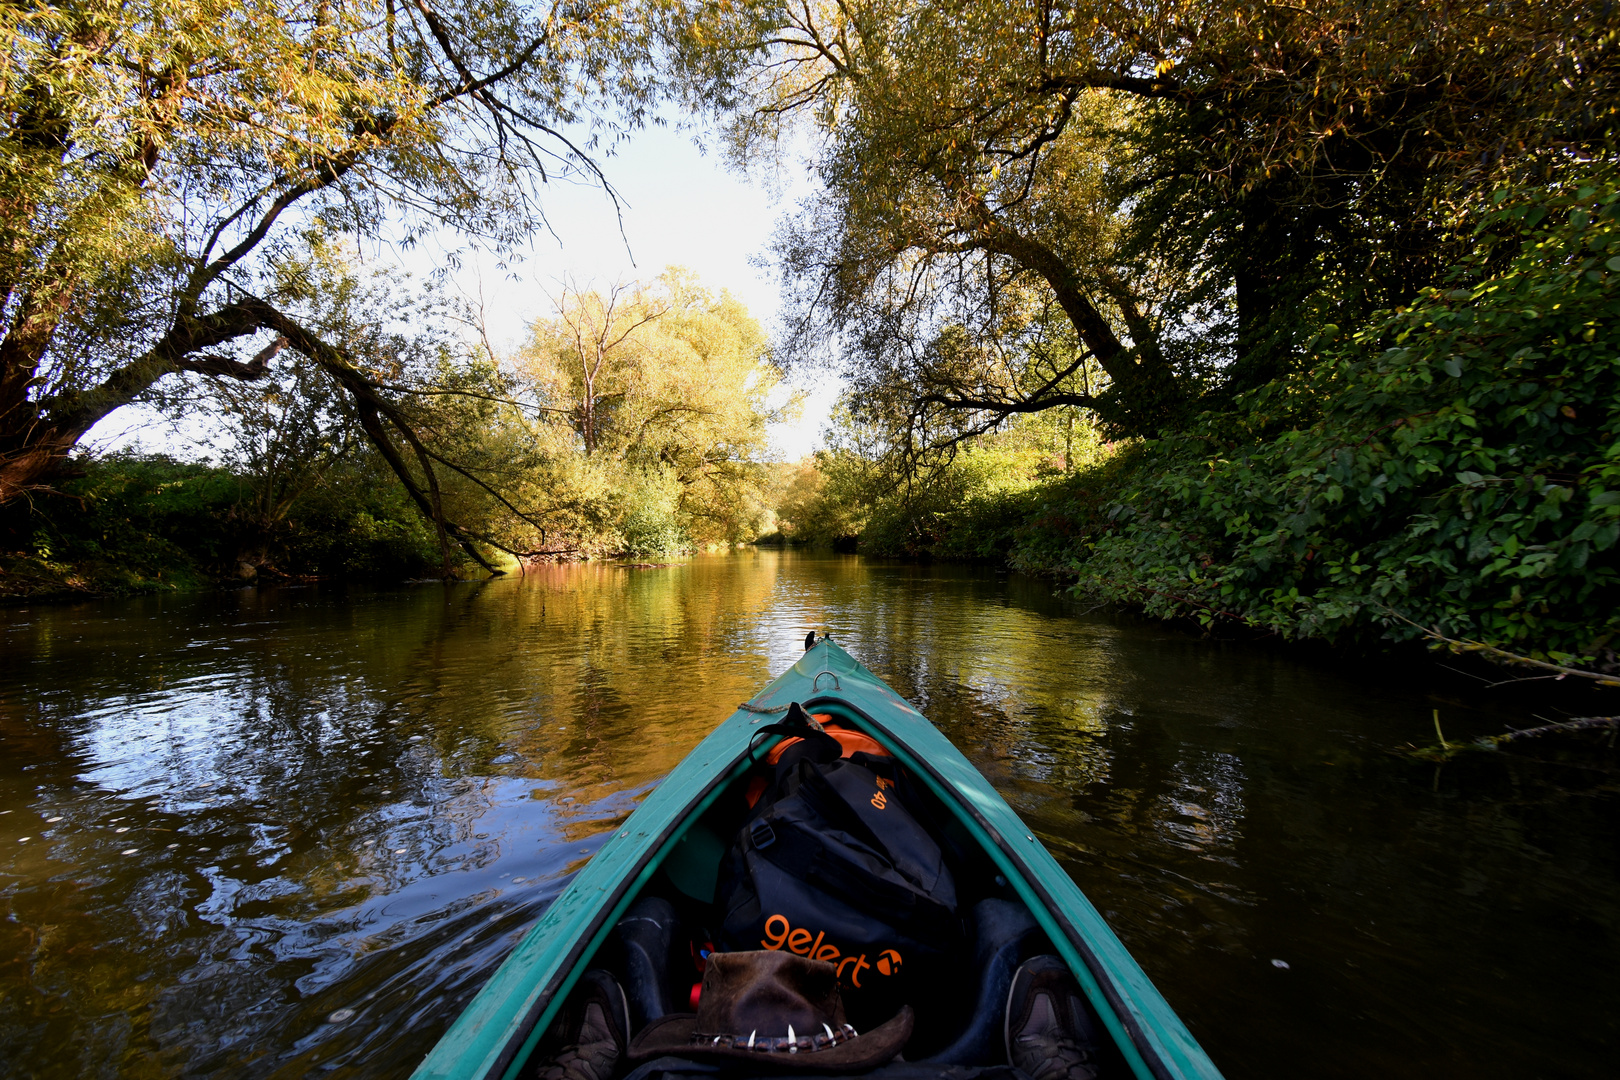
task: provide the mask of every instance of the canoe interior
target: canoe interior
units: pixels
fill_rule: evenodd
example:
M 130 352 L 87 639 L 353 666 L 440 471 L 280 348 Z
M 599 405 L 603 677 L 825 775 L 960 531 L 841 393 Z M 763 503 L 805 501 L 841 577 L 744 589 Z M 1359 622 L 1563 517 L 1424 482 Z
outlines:
M 1028 928 L 1015 946 L 1020 958 L 1059 951 L 1039 925 L 1036 915 L 962 818 L 924 787 L 909 808 L 940 837 L 957 884 L 958 902 L 968 929 L 967 950 L 955 975 L 957 983 L 928 1007 L 916 1006 L 916 1029 L 903 1054 L 909 1062 L 925 1060 L 945 1052 L 957 1066 L 1005 1064 L 1000 994 L 993 1010 L 982 1007 L 985 959 L 977 955 L 974 912 L 1004 924 L 1027 919 Z M 676 912 L 680 929 L 672 951 L 667 992 L 672 1001 L 686 1002 L 693 983 L 701 978 L 689 954 L 704 945 L 723 921 L 716 894 L 723 858 L 751 813 L 743 792 L 756 770 L 745 766 L 731 772 L 671 834 L 661 854 L 644 869 L 645 884 L 625 894 L 619 906 L 625 909 L 648 897 L 666 900 Z M 567 983 L 592 966 L 606 969 L 631 990 L 635 978 L 617 936 L 611 933 L 580 955 Z M 529 1073 L 528 1060 L 550 1053 L 543 1028 L 557 1010 L 547 1008 L 503 1072 L 517 1078 Z M 835 699 L 817 698 L 806 703 L 817 715 L 831 714 L 834 723 L 886 740 L 856 708 Z M 1116 1041 L 1104 1036 L 1100 1048 L 1105 1076 L 1126 1077 L 1136 1071 Z M 972 1031 L 978 1054 L 962 1058 L 963 1033 Z M 753 757 L 758 758 L 781 737 L 766 737 Z M 1113 1027 L 1099 1014 L 1101 1033 Z

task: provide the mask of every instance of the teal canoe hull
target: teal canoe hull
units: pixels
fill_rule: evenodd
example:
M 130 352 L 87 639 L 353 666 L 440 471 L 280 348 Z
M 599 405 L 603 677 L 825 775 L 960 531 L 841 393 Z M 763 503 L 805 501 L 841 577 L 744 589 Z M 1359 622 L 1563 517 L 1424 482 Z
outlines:
M 755 734 L 794 701 L 848 715 L 922 779 L 983 847 L 1041 925 L 1075 975 L 1139 1080 L 1218 1080 L 1220 1072 L 1084 894 L 1005 801 L 963 755 L 911 705 L 830 639 L 824 639 L 714 730 L 650 794 L 550 906 L 413 1074 L 413 1080 L 507 1080 L 514 1076 L 576 980 L 621 915 L 694 823 L 773 740 L 754 741 Z

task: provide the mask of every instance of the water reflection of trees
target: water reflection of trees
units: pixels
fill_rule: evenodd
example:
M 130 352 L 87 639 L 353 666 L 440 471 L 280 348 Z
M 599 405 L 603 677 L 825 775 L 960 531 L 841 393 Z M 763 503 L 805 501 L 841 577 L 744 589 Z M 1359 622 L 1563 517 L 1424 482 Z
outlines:
M 296 987 L 354 980 L 355 958 L 406 952 L 405 965 L 457 961 L 440 955 L 449 939 L 477 953 L 520 929 L 552 884 L 526 893 L 509 879 L 556 883 L 719 718 L 766 680 L 778 646 L 750 628 L 776 596 L 772 557 L 743 571 L 718 561 L 641 572 L 609 567 L 542 569 L 484 590 L 435 586 L 396 594 L 357 594 L 338 602 L 310 591 L 261 592 L 126 604 L 119 619 L 81 617 L 63 608 L 38 614 L 17 652 L 30 692 L 0 694 L 0 717 L 10 758 L 0 777 L 35 790 L 18 809 L 52 806 L 63 813 L 18 886 L 5 892 L 5 1004 L 0 1006 L 0 1049 L 48 1045 L 34 1057 L 39 1070 L 78 1074 L 120 1061 L 122 1070 L 205 1071 L 244 1059 L 216 1040 L 287 1025 L 320 1031 Z M 401 977 L 397 962 L 391 975 L 404 999 L 424 980 Z

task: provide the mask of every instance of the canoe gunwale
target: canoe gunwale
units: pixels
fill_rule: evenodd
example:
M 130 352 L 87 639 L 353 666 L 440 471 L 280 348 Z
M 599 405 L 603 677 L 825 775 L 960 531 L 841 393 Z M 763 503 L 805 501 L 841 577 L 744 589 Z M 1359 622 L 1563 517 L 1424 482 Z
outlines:
M 849 698 L 825 695 L 802 702 L 805 709 L 835 704 L 859 716 L 894 750 L 903 751 L 907 766 L 926 774 L 937 797 L 950 798 L 953 810 L 970 818 L 1018 873 L 1023 882 L 1041 902 L 1032 912 L 1039 922 L 1043 912 L 1049 915 L 1082 960 L 1147 1068 L 1156 1080 L 1180 1080 L 1179 1074 L 1169 1068 L 1114 982 L 1111 974 L 1039 877 L 997 827 L 928 761 L 902 738 Z

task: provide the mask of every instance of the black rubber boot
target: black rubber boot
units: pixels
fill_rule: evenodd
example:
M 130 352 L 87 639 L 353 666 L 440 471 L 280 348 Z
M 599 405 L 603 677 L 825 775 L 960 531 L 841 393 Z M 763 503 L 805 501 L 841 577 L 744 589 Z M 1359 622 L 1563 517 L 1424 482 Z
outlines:
M 538 1049 L 527 1075 L 535 1080 L 610 1080 L 620 1066 L 628 1039 L 630 1018 L 627 1000 L 618 983 L 605 971 L 592 969 L 583 974 L 547 1037 Z
M 616 925 L 615 932 L 623 957 L 624 989 L 629 1002 L 632 1034 L 648 1023 L 678 1010 L 671 993 L 670 961 L 672 946 L 676 938 L 677 916 L 673 905 L 661 898 L 645 897 L 635 902 Z
M 1089 1008 L 1067 966 L 1056 956 L 1042 955 L 1025 962 L 1014 975 L 1007 1003 L 1005 1035 L 1009 1063 L 1035 1080 L 1096 1080 L 1098 1067 L 1096 1027 Z

